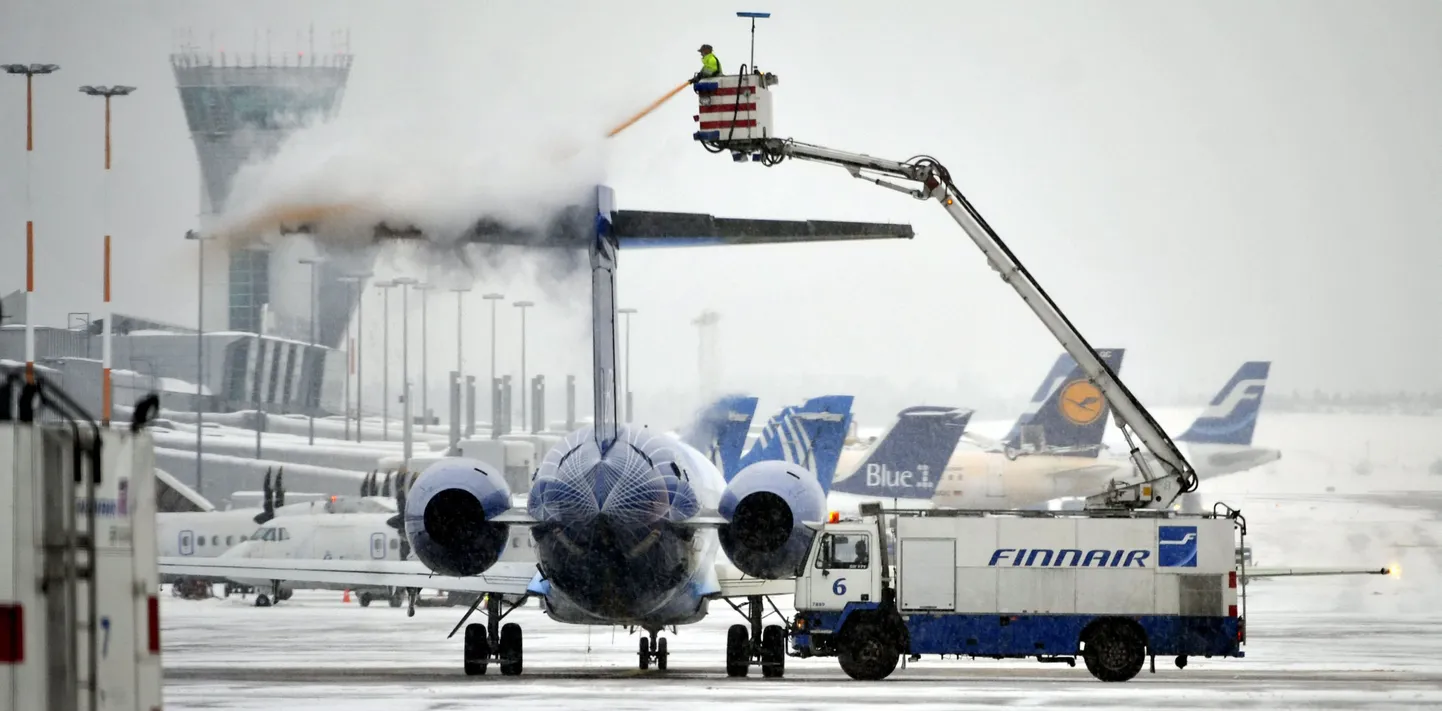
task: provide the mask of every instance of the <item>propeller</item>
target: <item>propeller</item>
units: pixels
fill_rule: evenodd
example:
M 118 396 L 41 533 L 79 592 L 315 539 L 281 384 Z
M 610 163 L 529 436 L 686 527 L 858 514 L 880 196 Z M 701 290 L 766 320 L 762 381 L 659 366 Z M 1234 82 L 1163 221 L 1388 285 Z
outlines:
M 394 472 L 388 472 L 382 485 L 380 496 L 387 497 L 391 496 L 391 483 Z
M 404 529 L 404 518 L 406 510 L 408 489 L 414 484 L 415 477 L 414 473 L 408 480 L 406 473 L 401 471 L 396 478 L 395 494 L 397 510 L 397 514 L 387 520 L 387 524 L 400 533 L 400 559 L 405 560 L 409 558 L 411 549 L 408 538 Z M 387 475 L 387 487 L 389 484 L 391 475 Z
M 263 511 L 253 518 L 254 522 L 259 525 L 271 520 L 274 516 L 274 505 L 273 492 L 271 484 L 271 468 L 268 467 L 263 480 L 263 498 L 262 505 Z
M 370 482 L 373 472 L 368 472 L 363 478 L 360 484 L 359 491 L 359 496 L 363 498 L 370 496 L 369 489 Z
M 285 491 L 282 482 L 284 467 L 280 466 L 277 472 L 275 488 L 274 501 L 273 507 L 278 508 L 284 506 Z

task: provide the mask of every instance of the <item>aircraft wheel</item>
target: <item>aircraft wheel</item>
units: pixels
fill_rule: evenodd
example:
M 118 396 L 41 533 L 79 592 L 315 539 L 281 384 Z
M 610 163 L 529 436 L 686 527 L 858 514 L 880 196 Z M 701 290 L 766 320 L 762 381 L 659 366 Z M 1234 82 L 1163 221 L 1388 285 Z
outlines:
M 388 599 L 389 606 L 393 608 L 398 608 L 404 603 L 404 594 L 402 590 L 396 587 L 391 593 Z
M 763 632 L 761 650 L 763 676 L 767 678 L 779 678 L 784 675 L 785 659 L 785 646 L 786 636 L 785 632 L 779 625 L 766 626 Z
M 478 623 L 471 623 L 466 626 L 464 634 L 464 648 L 463 655 L 464 671 L 467 676 L 485 675 L 490 653 L 490 648 L 486 626 Z
M 268 607 L 272 605 L 272 602 L 269 596 L 263 593 L 258 593 L 255 599 L 254 605 L 257 607 Z
M 645 670 L 649 668 L 651 653 L 648 639 L 643 637 L 639 640 L 639 649 L 638 654 L 639 668 Z
M 666 638 L 661 638 L 657 641 L 656 660 L 656 668 L 659 670 L 666 670 L 668 667 L 668 647 Z
M 500 670 L 503 675 L 510 676 L 520 675 L 523 667 L 523 634 L 521 626 L 515 623 L 506 623 L 501 630 L 499 646 Z
M 750 661 L 749 638 L 749 630 L 745 625 L 737 624 L 731 626 L 728 631 L 726 653 L 726 671 L 728 677 L 746 677 L 748 672 Z

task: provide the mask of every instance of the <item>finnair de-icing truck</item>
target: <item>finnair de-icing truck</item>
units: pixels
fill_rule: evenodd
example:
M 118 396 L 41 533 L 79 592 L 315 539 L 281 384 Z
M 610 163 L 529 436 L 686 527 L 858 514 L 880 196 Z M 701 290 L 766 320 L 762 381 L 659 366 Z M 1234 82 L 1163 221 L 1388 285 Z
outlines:
M 857 679 L 883 679 L 893 671 L 901 654 L 965 655 L 975 657 L 1027 657 L 1074 664 L 1079 655 L 1092 675 L 1104 681 L 1125 681 L 1139 673 L 1148 657 L 1172 657 L 1183 668 L 1190 656 L 1244 657 L 1245 613 L 1235 558 L 1246 528 L 1239 516 L 1140 510 L 1107 516 L 1094 512 L 988 512 L 957 510 L 880 510 L 878 504 L 862 504 L 862 519 L 828 524 L 817 540 L 796 585 L 792 649 L 797 656 L 838 656 L 843 671 Z

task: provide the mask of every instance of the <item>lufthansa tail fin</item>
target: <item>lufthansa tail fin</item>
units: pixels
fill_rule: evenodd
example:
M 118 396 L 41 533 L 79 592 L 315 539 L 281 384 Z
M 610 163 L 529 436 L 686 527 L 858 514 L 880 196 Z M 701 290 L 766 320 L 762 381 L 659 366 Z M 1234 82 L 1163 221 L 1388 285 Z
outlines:
M 1021 416 L 1005 440 L 1005 447 L 1009 452 L 1050 454 L 1093 457 L 1099 453 L 1110 408 L 1101 392 L 1067 353 L 1062 355 L 1033 399 L 1038 405 Z M 1120 371 L 1125 349 L 1099 349 L 1098 353 L 1115 374 Z
M 745 446 L 746 439 L 758 402 L 758 398 L 739 395 L 728 395 L 720 398 L 698 414 L 692 424 L 680 434 L 682 441 L 706 455 L 723 475 L 729 480 L 739 469 L 739 461 Z
M 823 489 L 829 491 L 851 419 L 852 395 L 831 395 L 809 399 L 801 407 L 789 406 L 769 419 L 759 438 L 738 464 L 737 469 L 724 472 L 728 482 L 740 469 L 759 461 L 782 460 L 798 464 L 814 471 Z
M 1244 363 L 1188 429 L 1176 439 L 1180 441 L 1195 443 L 1245 445 L 1251 444 L 1270 368 L 1270 361 L 1256 361 Z
M 842 493 L 890 498 L 930 499 L 959 442 L 972 414 L 971 410 L 936 406 L 914 406 L 901 411 L 896 420 L 871 449 L 857 469 L 835 483 L 834 490 Z

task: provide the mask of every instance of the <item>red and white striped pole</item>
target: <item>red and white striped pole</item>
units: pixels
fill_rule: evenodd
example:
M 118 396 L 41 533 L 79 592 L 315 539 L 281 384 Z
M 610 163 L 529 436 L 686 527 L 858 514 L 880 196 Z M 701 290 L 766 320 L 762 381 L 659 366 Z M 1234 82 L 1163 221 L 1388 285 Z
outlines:
M 58 70 L 60 66 L 52 64 L 11 64 L 1 67 L 8 73 L 14 75 L 24 75 L 26 79 L 26 173 L 25 177 L 26 193 L 25 207 L 26 223 L 26 279 L 25 324 L 26 382 L 34 383 L 35 340 L 34 335 L 35 314 L 34 225 L 31 182 L 33 173 L 34 122 L 33 117 L 33 79 L 35 75 L 49 74 Z
M 111 235 L 107 233 L 104 237 L 103 245 L 102 374 L 101 417 L 103 425 L 108 427 L 113 409 L 112 364 L 112 349 L 111 342 L 113 314 L 111 307 Z M 124 96 L 134 91 L 135 87 L 121 86 L 108 87 L 102 86 L 96 87 L 88 86 L 79 87 L 81 92 L 91 96 L 104 97 L 104 176 L 102 182 L 102 219 L 107 232 L 109 231 L 110 213 L 111 127 L 110 99 L 115 96 Z

